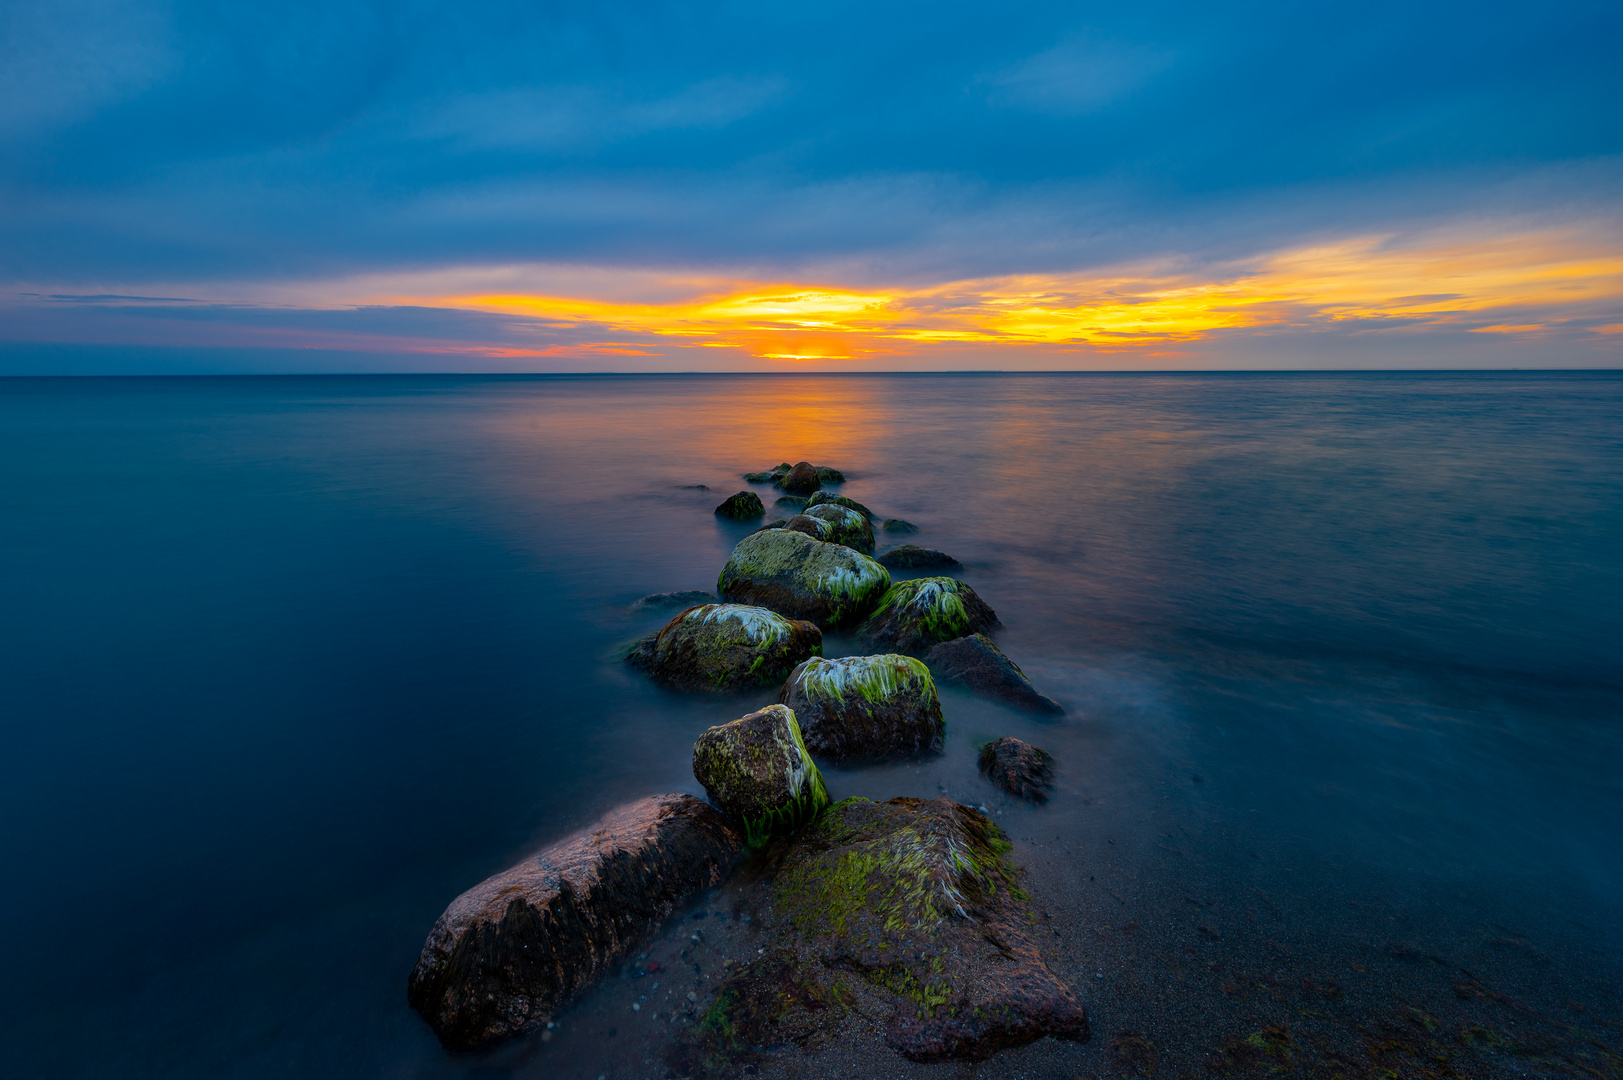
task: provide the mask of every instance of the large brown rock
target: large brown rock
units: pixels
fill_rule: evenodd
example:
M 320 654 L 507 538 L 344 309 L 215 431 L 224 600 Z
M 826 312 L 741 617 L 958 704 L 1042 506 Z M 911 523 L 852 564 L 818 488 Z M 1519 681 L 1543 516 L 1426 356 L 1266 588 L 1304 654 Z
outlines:
M 775 483 L 791 495 L 809 495 L 820 488 L 822 483 L 816 468 L 808 462 L 802 461 L 793 466 L 791 470 Z
M 1009 793 L 1038 804 L 1046 802 L 1053 777 L 1053 758 L 1048 752 L 1014 737 L 1002 737 L 983 746 L 978 757 L 979 769 L 995 786 Z
M 995 824 L 976 810 L 945 799 L 896 798 L 882 804 L 854 798 L 830 807 L 789 849 L 771 886 L 774 930 L 797 944 L 797 952 L 828 970 L 854 971 L 893 1000 L 895 1009 L 887 1024 L 887 1042 L 913 1060 L 976 1059 L 1047 1036 L 1085 1040 L 1089 1032 L 1086 1010 L 1045 964 L 1032 939 L 1030 902 L 1017 887 L 1019 871 L 1007 858 L 1011 846 Z
M 847 546 L 818 540 L 788 528 L 758 532 L 744 538 L 735 547 L 718 578 L 718 593 L 729 601 L 768 608 L 790 618 L 808 620 L 826 629 L 852 624 L 871 611 L 890 584 L 889 573 L 875 561 Z
M 744 849 L 744 835 L 715 809 L 687 794 L 650 797 L 614 810 L 592 826 L 470 889 L 451 903 L 432 929 L 408 984 L 408 1000 L 449 1049 L 478 1049 L 543 1025 L 561 1005 L 635 948 L 687 899 L 720 883 Z
M 1022 708 L 1041 713 L 1062 714 L 1065 710 L 1059 703 L 1037 691 L 1019 667 L 986 635 L 977 633 L 936 644 L 925 654 L 925 661 L 940 680 L 954 682 Z
M 858 642 L 867 651 L 892 651 L 922 656 L 938 643 L 1000 626 L 996 614 L 969 585 L 949 577 L 928 577 L 895 583 L 886 591 L 869 617 L 858 629 Z

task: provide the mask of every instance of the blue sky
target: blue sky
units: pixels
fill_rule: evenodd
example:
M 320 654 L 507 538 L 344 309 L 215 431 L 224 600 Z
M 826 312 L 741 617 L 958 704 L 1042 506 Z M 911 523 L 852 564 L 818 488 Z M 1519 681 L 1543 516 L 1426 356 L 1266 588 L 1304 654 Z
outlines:
M 665 4 L 181 3 L 64 0 L 0 5 L 0 370 L 612 370 L 708 367 L 1615 366 L 1623 350 L 1623 169 L 1623 8 L 1618 5 L 1243 5 Z

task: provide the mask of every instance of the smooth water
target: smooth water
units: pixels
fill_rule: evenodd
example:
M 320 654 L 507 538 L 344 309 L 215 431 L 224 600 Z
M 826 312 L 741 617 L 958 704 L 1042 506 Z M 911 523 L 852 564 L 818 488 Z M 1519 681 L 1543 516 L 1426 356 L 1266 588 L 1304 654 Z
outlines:
M 688 768 L 693 736 L 775 696 L 700 698 L 654 690 L 614 656 L 660 620 L 626 610 L 643 593 L 710 588 L 730 546 L 747 531 L 710 513 L 746 471 L 804 458 L 848 472 L 844 493 L 922 528 L 912 542 L 949 551 L 1003 619 L 1002 646 L 1070 715 L 1049 723 L 949 692 L 949 747 L 937 761 L 826 773 L 832 795 L 948 794 L 998 811 L 1055 933 L 1049 961 L 1091 1007 L 1095 1039 L 1000 1054 L 980 1074 L 1065 1075 L 1135 1069 L 1194 1075 L 1286 1061 L 1257 1030 L 1289 1028 L 1298 1064 L 1339 1038 L 1405 1076 L 1416 1061 L 1368 1041 L 1392 1024 L 1447 1048 L 1461 1074 L 1616 1067 L 1577 1036 L 1514 1034 L 1561 1024 L 1616 1052 L 1623 977 L 1623 378 L 1616 374 L 1502 374 L 80 379 L 0 380 L 0 922 L 6 929 L 0 1071 L 16 1077 L 659 1076 L 663 1035 L 628 1010 L 617 979 L 565 1016 L 558 1037 L 486 1059 L 450 1059 L 405 1004 L 405 980 L 431 923 L 455 894 L 625 799 L 697 787 Z M 1047 746 L 1061 765 L 1055 800 L 1040 810 L 999 798 L 974 772 L 974 743 L 1005 733 Z M 960 1075 L 872 1058 L 872 1074 Z

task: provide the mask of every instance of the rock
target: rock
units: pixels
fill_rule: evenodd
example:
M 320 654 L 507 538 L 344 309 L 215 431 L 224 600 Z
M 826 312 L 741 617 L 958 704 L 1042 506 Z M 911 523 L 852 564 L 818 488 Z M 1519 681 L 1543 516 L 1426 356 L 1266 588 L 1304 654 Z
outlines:
M 918 660 L 897 654 L 840 658 L 831 660 L 815 657 L 799 665 L 787 680 L 778 700 L 796 713 L 805 743 L 813 755 L 835 761 L 874 759 L 939 752 L 943 747 L 944 723 L 935 685 L 927 667 Z
M 872 610 L 889 586 L 889 573 L 875 561 L 843 545 L 822 542 L 787 528 L 748 535 L 735 547 L 718 579 L 718 594 L 737 603 L 758 605 L 797 619 L 807 619 L 826 629 L 855 623 Z
M 782 487 L 788 494 L 809 495 L 821 486 L 817 471 L 810 463 L 803 461 L 798 463 L 787 473 L 775 481 L 776 485 Z
M 780 496 L 775 500 L 774 507 L 798 511 L 804 509 L 808 504 L 808 499 L 800 496 Z
M 829 536 L 822 538 L 846 546 L 871 556 L 875 544 L 873 530 L 867 518 L 857 511 L 837 504 L 822 504 L 807 507 L 803 515 L 828 523 L 832 530 Z
M 790 834 L 820 814 L 829 804 L 824 782 L 803 741 L 794 711 L 777 703 L 726 724 L 706 729 L 693 744 L 692 772 L 721 811 L 742 822 L 747 842 L 754 848 L 763 844 L 770 836 Z
M 679 489 L 686 490 L 690 490 L 707 491 L 711 490 L 707 485 L 701 484 L 693 484 L 691 485 L 681 485 Z
M 873 511 L 855 500 L 825 491 L 819 491 L 810 497 L 806 505 L 809 507 L 827 504 L 833 504 L 846 507 L 862 514 L 871 522 L 876 516 Z
M 408 983 L 408 1000 L 449 1049 L 476 1050 L 543 1025 L 570 997 L 591 984 L 655 930 L 680 903 L 722 881 L 744 848 L 744 837 L 723 815 L 691 795 L 675 794 L 647 798 L 613 811 L 592 826 L 474 887 L 454 900 L 434 925 Z
M 643 597 L 630 606 L 633 612 L 675 608 L 686 608 L 717 601 L 714 594 L 701 591 L 684 591 L 668 593 L 652 594 Z
M 785 519 L 775 519 L 760 526 L 749 535 L 763 531 L 783 528 L 786 524 Z
M 919 531 L 917 526 L 902 519 L 891 518 L 884 521 L 882 525 L 883 532 L 894 534 L 912 534 Z
M 878 557 L 878 561 L 889 569 L 930 569 L 956 567 L 961 565 L 958 560 L 942 552 L 907 544 L 886 552 Z
M 1047 1036 L 1085 1040 L 1089 1032 L 1085 1009 L 1044 963 L 1031 939 L 1031 905 L 1017 886 L 1019 871 L 1007 858 L 1011 846 L 995 824 L 974 809 L 943 799 L 896 798 L 882 804 L 854 798 L 833 806 L 790 847 L 771 887 L 774 928 L 827 970 L 854 970 L 895 1004 L 887 1026 L 887 1043 L 912 1060 L 978 1059 Z
M 731 603 L 697 605 L 678 614 L 658 632 L 641 642 L 626 660 L 645 669 L 657 680 L 682 689 L 734 690 L 778 682 L 803 660 L 822 653 L 822 632 L 814 623 L 790 619 L 764 608 Z
M 825 542 L 832 542 L 834 530 L 831 524 L 821 519 L 801 514 L 789 519 L 783 527 L 787 530 L 797 532 Z
M 1048 752 L 1012 737 L 1004 737 L 987 744 L 981 749 L 978 760 L 979 769 L 996 787 L 1024 799 L 1040 804 L 1046 802 L 1052 781 L 1052 757 Z
M 929 577 L 895 583 L 886 592 L 873 612 L 858 630 L 858 643 L 870 651 L 895 651 L 916 655 L 925 653 L 937 643 L 999 626 L 995 612 L 966 584 L 948 577 Z
M 925 661 L 938 678 L 961 683 L 971 689 L 1036 712 L 1062 714 L 1065 710 L 1058 702 L 1036 691 L 1022 671 L 985 634 L 977 633 L 937 644 L 925 656 Z
M 745 490 L 732 495 L 716 508 L 714 512 L 717 516 L 737 520 L 748 520 L 762 517 L 766 513 L 760 497 L 753 492 Z
M 824 466 L 814 466 L 815 471 L 821 484 L 827 485 L 832 484 L 842 484 L 846 481 L 844 474 L 836 469 Z

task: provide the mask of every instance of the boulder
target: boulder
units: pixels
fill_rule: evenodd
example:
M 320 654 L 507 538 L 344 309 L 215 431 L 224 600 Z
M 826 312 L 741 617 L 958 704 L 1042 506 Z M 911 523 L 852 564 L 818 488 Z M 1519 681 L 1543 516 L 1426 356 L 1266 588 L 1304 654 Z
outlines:
M 718 594 L 737 603 L 759 605 L 796 619 L 807 619 L 826 629 L 856 623 L 873 608 L 890 584 L 889 573 L 873 560 L 845 546 L 816 540 L 802 533 L 787 528 L 754 533 L 738 542 L 718 578 Z
M 959 561 L 943 552 L 910 544 L 906 544 L 886 552 L 878 557 L 878 561 L 889 569 L 905 570 L 918 569 L 941 569 L 960 566 Z
M 714 803 L 725 813 L 742 822 L 747 842 L 755 848 L 772 836 L 792 833 L 827 808 L 829 801 L 821 774 L 807 751 L 794 711 L 777 703 L 726 724 L 707 729 L 693 744 L 692 772 Z
M 894 534 L 912 534 L 919 531 L 917 526 L 902 519 L 891 518 L 884 521 L 882 525 L 883 532 Z
M 787 523 L 785 519 L 778 518 L 767 522 L 761 525 L 749 535 L 753 535 L 756 532 L 783 528 Z
M 787 618 L 764 608 L 731 603 L 697 605 L 678 614 L 657 633 L 639 643 L 626 659 L 649 672 L 657 680 L 681 689 L 737 690 L 779 681 L 808 657 L 822 654 L 822 632 L 814 623 Z
M 808 504 L 808 499 L 800 496 L 779 496 L 774 503 L 775 507 L 788 510 L 798 511 L 804 509 Z
M 834 484 L 843 484 L 846 478 L 840 470 L 824 466 L 814 466 L 815 471 L 821 484 L 827 485 Z
M 1007 859 L 1011 846 L 995 824 L 975 809 L 943 799 L 896 798 L 882 804 L 854 798 L 832 806 L 790 846 L 771 886 L 773 932 L 799 945 L 811 971 L 853 971 L 894 1003 L 886 1034 L 889 1045 L 912 1060 L 978 1059 L 1047 1036 L 1084 1040 L 1088 1033 L 1087 1011 L 1044 963 L 1031 938 L 1031 904 L 1018 886 L 1019 870 Z
M 876 518 L 872 510 L 854 499 L 824 491 L 817 491 L 807 502 L 808 507 L 829 504 L 839 505 L 856 511 L 862 514 L 871 522 Z
M 773 483 L 781 478 L 794 468 L 792 464 L 785 462 L 765 471 L 742 474 L 742 478 L 749 482 L 756 483 Z
M 937 643 L 999 626 L 996 614 L 968 585 L 948 577 L 928 577 L 895 583 L 887 590 L 870 616 L 858 630 L 858 643 L 870 651 L 895 651 L 921 656 Z
M 1066 710 L 1059 703 L 1037 691 L 1016 664 L 1011 660 L 985 634 L 978 633 L 936 644 L 925 656 L 925 661 L 938 678 L 962 684 L 971 689 L 1035 712 L 1061 714 Z
M 790 494 L 808 496 L 819 488 L 821 484 L 816 468 L 807 462 L 803 461 L 798 463 L 788 472 L 776 480 L 775 484 Z
M 978 761 L 979 770 L 997 787 L 1016 796 L 1038 804 L 1046 802 L 1052 781 L 1052 757 L 1048 752 L 1012 737 L 1003 737 L 987 744 L 980 750 Z
M 809 536 L 814 539 L 826 542 L 833 542 L 833 536 L 834 530 L 831 524 L 821 519 L 802 514 L 798 514 L 785 521 L 784 529 Z
M 802 514 L 828 523 L 833 531 L 826 539 L 846 546 L 871 556 L 875 545 L 873 530 L 867 518 L 857 511 L 837 504 L 822 504 L 808 507 Z
M 799 665 L 789 677 L 780 695 L 780 702 L 793 710 L 799 721 L 804 741 L 813 755 L 835 761 L 874 759 L 939 752 L 943 746 L 944 724 L 937 692 L 928 668 L 918 660 L 896 654 L 826 659 L 817 656 Z
M 669 593 L 651 594 L 643 597 L 631 605 L 631 610 L 636 612 L 675 608 L 686 608 L 717 601 L 714 594 L 701 591 L 682 591 Z
M 748 520 L 762 517 L 766 511 L 760 497 L 753 492 L 745 490 L 732 495 L 717 507 L 714 512 L 717 516 L 737 520 Z
M 408 984 L 408 1000 L 449 1049 L 478 1049 L 544 1025 L 558 1008 L 640 945 L 675 909 L 697 893 L 720 884 L 744 848 L 744 835 L 719 812 L 690 795 L 674 794 L 647 798 L 613 811 L 592 826 L 476 886 L 453 901 L 432 929 Z

